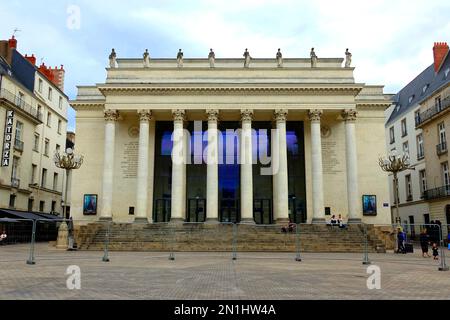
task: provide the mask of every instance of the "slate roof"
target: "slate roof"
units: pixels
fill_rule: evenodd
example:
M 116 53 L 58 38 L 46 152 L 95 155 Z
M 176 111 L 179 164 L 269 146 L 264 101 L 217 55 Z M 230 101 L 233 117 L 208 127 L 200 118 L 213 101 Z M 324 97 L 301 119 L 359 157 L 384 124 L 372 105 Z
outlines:
M 413 108 L 415 108 L 422 102 L 429 97 L 436 91 L 450 82 L 450 72 L 445 73 L 450 67 L 450 54 L 447 55 L 438 73 L 435 73 L 433 64 L 428 67 L 393 97 L 393 102 L 396 106 L 389 119 L 386 124 L 386 127 L 391 125 L 395 121 L 408 112 Z M 427 85 L 427 90 L 423 90 Z M 411 96 L 412 100 L 410 101 Z

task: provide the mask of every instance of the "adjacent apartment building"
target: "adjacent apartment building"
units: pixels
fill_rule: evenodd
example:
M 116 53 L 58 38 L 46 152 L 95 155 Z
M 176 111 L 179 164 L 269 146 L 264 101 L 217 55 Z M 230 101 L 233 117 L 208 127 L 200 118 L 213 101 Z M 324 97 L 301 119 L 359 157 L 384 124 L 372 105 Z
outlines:
M 68 97 L 64 93 L 64 68 L 49 68 L 42 64 L 37 68 L 35 56 L 22 56 L 17 49 L 17 40 L 13 37 L 6 41 L 0 41 L 0 131 L 0 140 L 2 148 L 0 174 L 0 210 L 11 210 L 50 213 L 61 213 L 63 204 L 62 199 L 64 180 L 64 171 L 56 168 L 52 158 L 56 150 L 64 150 L 66 143 Z
M 430 94 L 420 100 L 420 112 L 417 116 L 416 123 L 418 129 L 422 130 L 423 134 L 424 147 L 426 167 L 427 167 L 426 190 L 424 193 L 424 199 L 429 204 L 430 220 L 439 221 L 443 224 L 443 229 L 444 235 L 449 233 L 450 217 L 450 175 L 448 149 L 446 136 L 450 128 L 450 63 L 449 46 L 445 43 L 436 43 L 434 47 L 434 52 L 435 62 L 433 66 L 434 77 L 429 84 Z
M 439 220 L 444 224 L 450 221 L 445 219 L 444 209 L 440 215 L 436 213 L 436 205 L 429 196 L 435 188 L 445 186 L 441 174 L 447 159 L 441 158 L 446 151 L 438 149 L 445 143 L 445 127 L 443 140 L 438 138 L 440 133 L 438 129 L 434 131 L 429 129 L 428 125 L 438 127 L 435 119 L 438 112 L 430 116 L 424 116 L 433 113 L 429 109 L 431 100 L 434 108 L 435 98 L 441 98 L 441 105 L 445 104 L 445 86 L 448 82 L 448 48 L 447 44 L 436 43 L 433 48 L 434 58 L 433 64 L 429 66 L 393 97 L 393 104 L 386 112 L 387 119 L 386 126 L 386 138 L 387 152 L 408 153 L 413 170 L 407 170 L 398 174 L 398 199 L 395 199 L 395 184 L 392 174 L 390 178 L 390 188 L 392 215 L 394 220 L 396 200 L 399 204 L 399 210 L 402 223 L 410 236 L 416 237 L 420 231 L 420 225 L 427 224 L 434 220 Z M 438 121 L 442 128 L 442 121 Z

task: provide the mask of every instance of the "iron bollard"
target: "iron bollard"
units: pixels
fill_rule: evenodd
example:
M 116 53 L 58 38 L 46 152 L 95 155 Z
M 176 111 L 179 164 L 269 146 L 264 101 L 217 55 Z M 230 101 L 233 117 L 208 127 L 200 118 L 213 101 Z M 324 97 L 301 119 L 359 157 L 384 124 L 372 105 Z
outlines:
M 237 223 L 234 223 L 233 226 L 233 232 L 232 249 L 232 260 L 235 261 L 237 260 L 237 241 L 238 231 L 238 227 Z
M 363 226 L 364 236 L 364 255 L 362 264 L 365 265 L 370 265 L 371 263 L 369 259 L 368 250 L 368 237 L 367 226 L 364 222 Z
M 104 255 L 102 259 L 103 262 L 110 262 L 109 255 L 109 244 L 110 238 L 111 224 L 109 221 L 108 224 L 106 231 L 105 238 L 105 242 Z
M 27 260 L 27 264 L 30 265 L 34 265 L 36 264 L 34 255 L 35 241 L 36 226 L 37 222 L 36 220 L 33 220 L 32 233 L 30 248 L 29 259 Z
M 300 247 L 300 224 L 297 224 L 296 227 L 296 257 L 295 261 L 300 262 L 302 261 L 300 253 L 301 248 Z
M 174 223 L 172 228 L 169 222 L 169 224 L 168 225 L 170 237 L 170 249 L 169 260 L 171 261 L 175 261 L 175 255 L 174 250 L 176 239 L 175 240 L 176 234 L 175 229 L 175 225 Z

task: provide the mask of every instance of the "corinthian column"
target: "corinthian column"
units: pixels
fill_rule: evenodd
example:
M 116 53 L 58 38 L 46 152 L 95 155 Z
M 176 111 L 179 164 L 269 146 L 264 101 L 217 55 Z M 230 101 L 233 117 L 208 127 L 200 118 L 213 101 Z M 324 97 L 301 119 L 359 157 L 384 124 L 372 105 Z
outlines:
M 244 222 L 254 222 L 253 211 L 253 170 L 252 147 L 252 126 L 253 110 L 247 110 L 241 110 L 241 117 L 242 127 L 240 143 L 240 152 L 241 174 L 241 220 Z
M 136 199 L 137 206 L 135 222 L 142 223 L 148 223 L 148 194 L 149 172 L 149 123 L 152 117 L 151 111 L 147 110 L 138 111 L 140 119 L 139 151 L 138 162 L 137 190 Z
M 272 141 L 276 142 L 272 144 L 272 163 L 274 167 L 273 186 L 274 184 L 274 206 L 275 220 L 279 223 L 283 223 L 289 220 L 288 179 L 287 156 L 286 125 L 287 110 L 275 110 L 276 129 L 277 129 L 275 136 L 277 138 Z
M 116 122 L 118 121 L 119 115 L 116 110 L 107 110 L 104 112 L 105 122 L 105 128 L 104 151 L 104 158 L 102 188 L 102 203 L 101 207 L 102 209 L 100 217 L 101 220 L 112 220 L 113 214 L 112 215 L 113 195 L 113 180 L 114 174 L 115 140 Z
M 357 114 L 356 110 L 344 110 L 342 114 L 345 124 L 346 146 L 346 157 L 347 179 L 348 212 L 348 216 L 349 222 L 361 222 L 362 218 L 362 213 L 360 209 L 358 182 L 358 174 L 357 151 L 356 147 L 355 124 Z
M 177 222 L 184 221 L 185 217 L 185 209 L 186 205 L 185 201 L 186 187 L 185 182 L 186 184 L 185 173 L 186 175 L 185 151 L 184 126 L 185 114 L 185 110 L 173 110 L 172 112 L 174 120 L 173 145 L 172 156 L 172 179 L 171 220 Z
M 207 222 L 218 222 L 218 213 L 219 209 L 218 204 L 218 149 L 218 132 L 217 128 L 219 111 L 217 110 L 207 110 L 208 118 L 208 136 L 207 159 Z
M 321 122 L 322 110 L 309 110 L 309 118 L 311 122 L 311 147 L 312 153 L 311 157 L 312 167 L 312 198 L 313 216 L 312 223 L 323 223 L 325 220 L 324 206 L 323 183 L 322 149 L 321 136 Z

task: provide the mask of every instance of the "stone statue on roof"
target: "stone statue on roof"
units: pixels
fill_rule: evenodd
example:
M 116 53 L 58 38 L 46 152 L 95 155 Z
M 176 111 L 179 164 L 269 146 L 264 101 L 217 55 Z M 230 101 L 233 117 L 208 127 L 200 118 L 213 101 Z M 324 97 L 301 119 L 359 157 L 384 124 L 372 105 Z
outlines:
M 150 56 L 148 50 L 149 49 L 146 49 L 143 55 L 143 63 L 145 68 L 148 68 L 150 65 Z
M 113 47 L 111 54 L 109 56 L 109 60 L 110 68 L 116 68 L 116 58 L 117 56 L 114 48 Z
M 251 60 L 252 59 L 249 52 L 248 53 L 248 49 L 245 49 L 245 51 L 243 55 L 244 57 L 244 68 L 249 68 Z
M 209 52 L 208 58 L 210 65 L 211 68 L 214 68 L 215 64 L 215 54 L 213 50 L 214 49 L 210 49 L 210 54 Z
M 281 51 L 281 49 L 278 49 L 278 51 L 276 55 L 277 65 L 279 68 L 283 66 L 283 57 Z
M 352 58 L 352 54 L 350 53 L 348 48 L 347 48 L 345 53 L 346 59 L 345 64 L 345 68 L 350 68 L 351 66 Z
M 311 67 L 313 68 L 317 67 L 317 64 L 318 58 L 315 52 L 314 48 L 312 48 L 311 51 L 310 55 L 311 57 Z
M 178 67 L 182 67 L 183 66 L 184 52 L 183 54 L 182 49 L 179 49 L 179 51 L 177 55 L 177 63 Z

